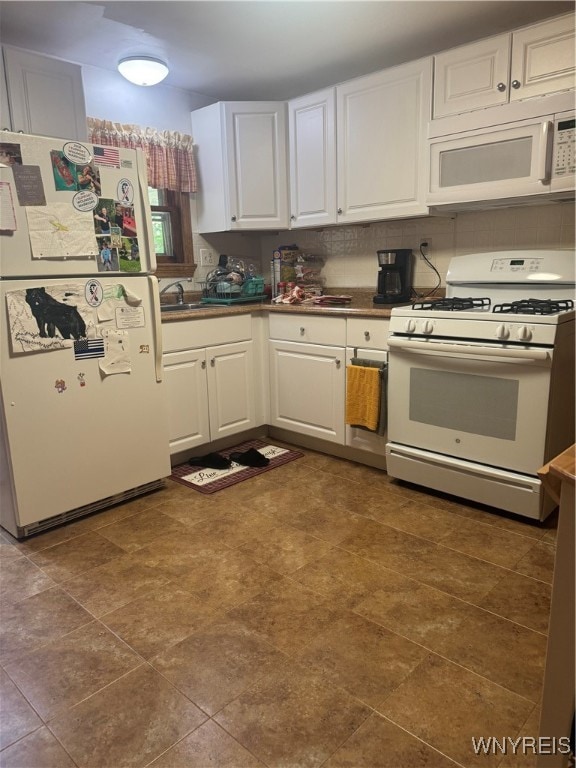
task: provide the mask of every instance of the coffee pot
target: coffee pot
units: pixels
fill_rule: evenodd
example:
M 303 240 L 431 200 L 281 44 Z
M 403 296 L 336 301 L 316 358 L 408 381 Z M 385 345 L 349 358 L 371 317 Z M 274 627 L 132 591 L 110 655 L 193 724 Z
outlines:
M 377 294 L 372 301 L 376 304 L 398 304 L 410 302 L 412 290 L 412 258 L 413 254 L 411 249 L 398 249 L 394 250 L 377 250 L 379 269 L 377 287 Z

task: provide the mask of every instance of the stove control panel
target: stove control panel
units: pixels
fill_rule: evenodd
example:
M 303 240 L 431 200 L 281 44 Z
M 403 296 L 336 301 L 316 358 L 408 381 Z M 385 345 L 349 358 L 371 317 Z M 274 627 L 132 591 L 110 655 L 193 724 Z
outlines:
M 536 317 L 532 319 L 505 319 L 502 315 L 487 313 L 474 318 L 463 313 L 438 312 L 432 317 L 414 317 L 415 313 L 409 314 L 410 310 L 399 311 L 394 309 L 390 323 L 390 334 L 431 341 L 458 340 L 482 341 L 495 344 L 552 345 L 556 334 L 557 324 L 553 319 L 549 322 L 545 322 L 546 316 Z M 565 313 L 566 318 L 570 313 Z
M 538 272 L 543 268 L 544 259 L 535 257 L 519 258 L 494 258 L 491 265 L 491 272 L 502 273 L 531 273 Z

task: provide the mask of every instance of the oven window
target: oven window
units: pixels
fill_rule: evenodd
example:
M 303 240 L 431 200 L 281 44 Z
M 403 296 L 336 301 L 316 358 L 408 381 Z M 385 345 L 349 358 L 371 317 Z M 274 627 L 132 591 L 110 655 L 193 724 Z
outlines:
M 410 420 L 421 423 L 474 434 L 515 441 L 516 434 L 519 382 L 512 379 L 411 368 L 410 372 L 409 415 Z

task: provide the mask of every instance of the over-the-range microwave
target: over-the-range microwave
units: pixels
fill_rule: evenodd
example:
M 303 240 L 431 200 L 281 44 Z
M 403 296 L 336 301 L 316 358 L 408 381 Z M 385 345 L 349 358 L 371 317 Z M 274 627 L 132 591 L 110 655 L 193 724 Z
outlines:
M 477 207 L 489 207 L 499 201 L 508 204 L 514 199 L 518 202 L 532 200 L 544 202 L 547 195 L 552 199 L 570 198 L 574 196 L 576 169 L 576 113 L 573 109 L 508 122 L 482 126 L 475 129 L 434 136 L 441 128 L 432 129 L 429 144 L 429 185 L 427 201 L 428 206 L 449 206 L 456 209 L 464 203 L 478 203 Z M 489 123 L 491 111 L 476 116 L 479 122 Z M 546 98 L 538 106 L 551 105 Z M 536 111 L 538 104 L 533 104 L 529 111 Z M 468 125 L 474 120 L 468 115 Z

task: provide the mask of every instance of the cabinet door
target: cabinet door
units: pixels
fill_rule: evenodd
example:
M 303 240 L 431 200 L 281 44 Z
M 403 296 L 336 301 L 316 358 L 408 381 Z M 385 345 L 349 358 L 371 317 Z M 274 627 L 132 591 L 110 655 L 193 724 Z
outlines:
M 438 118 L 487 107 L 507 103 L 509 98 L 509 82 L 510 34 L 503 34 L 444 52 L 434 57 L 434 102 L 433 117 Z
M 256 425 L 254 394 L 254 354 L 252 341 L 214 347 L 206 349 L 206 361 L 210 422 L 211 441 L 249 429 Z
M 534 96 L 544 95 L 575 87 L 575 40 L 574 17 L 570 15 L 528 27 L 512 34 L 511 82 L 510 101 L 519 100 Z
M 163 357 L 165 390 L 168 406 L 170 451 L 172 455 L 209 442 L 210 438 L 208 410 L 208 390 L 206 372 L 206 355 L 204 349 L 165 353 Z
M 385 455 L 386 441 L 385 435 L 381 435 L 363 428 L 356 427 L 346 424 L 346 445 L 356 449 L 383 456 Z M 347 365 L 352 364 L 352 359 L 356 357 L 383 363 L 387 363 L 388 357 L 387 351 L 375 349 L 373 347 L 361 348 L 355 348 L 346 349 L 346 355 Z
M 345 348 L 277 341 L 270 341 L 271 425 L 343 445 L 345 434 Z
M 428 210 L 424 203 L 426 170 L 426 131 L 431 109 L 432 59 L 425 59 L 354 80 L 337 87 L 337 156 L 338 178 L 338 220 L 341 224 L 425 214 Z
M 284 102 L 230 102 L 224 104 L 230 220 L 230 229 L 264 229 L 288 227 L 287 160 L 286 143 L 286 106 Z
M 322 91 L 299 98 L 289 102 L 290 213 L 290 224 L 292 228 L 307 226 L 318 226 L 336 223 L 336 137 L 335 114 L 335 88 L 329 88 Z
M 13 130 L 36 135 L 51 136 L 85 141 L 87 137 L 86 115 L 80 66 L 5 46 L 3 51 Z

